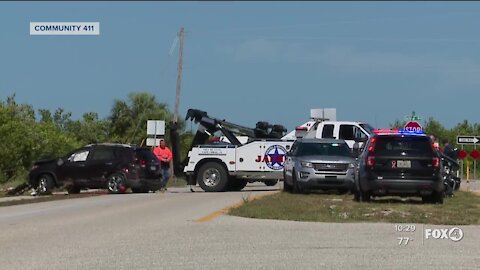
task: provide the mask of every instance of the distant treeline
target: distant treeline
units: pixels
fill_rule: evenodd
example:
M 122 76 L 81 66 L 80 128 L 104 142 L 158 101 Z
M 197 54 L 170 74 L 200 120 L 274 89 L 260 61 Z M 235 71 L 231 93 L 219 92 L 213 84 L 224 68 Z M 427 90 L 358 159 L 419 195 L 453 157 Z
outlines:
M 72 120 L 72 114 L 63 108 L 59 108 L 52 112 L 46 109 L 35 110 L 30 104 L 18 104 L 15 100 L 15 94 L 4 101 L 0 101 L 0 183 L 26 178 L 28 171 L 36 160 L 55 158 L 62 156 L 74 149 L 90 143 L 103 142 L 142 144 L 146 137 L 146 122 L 150 119 L 162 119 L 169 123 L 173 117 L 166 103 L 158 102 L 153 94 L 139 92 L 141 93 L 130 93 L 126 101 L 115 99 L 108 118 L 100 119 L 97 112 L 86 112 L 80 120 Z M 480 135 L 480 125 L 476 123 L 470 123 L 466 120 L 451 129 L 447 129 L 435 119 L 430 118 L 422 123 L 426 133 L 434 135 L 442 147 L 447 140 L 454 146 L 458 135 Z M 194 135 L 190 132 L 182 132 L 180 142 L 183 159 Z M 403 127 L 404 122 L 397 120 L 389 126 L 393 128 Z M 181 131 L 185 126 L 185 122 L 180 120 Z M 166 135 L 167 143 L 169 140 L 168 131 Z
M 30 104 L 20 104 L 16 102 L 15 95 L 0 101 L 0 183 L 26 178 L 29 170 L 36 160 L 55 158 L 62 156 L 75 149 L 90 143 L 104 142 L 142 144 L 146 138 L 146 124 L 149 119 L 165 120 L 168 125 L 174 115 L 169 111 L 167 104 L 158 102 L 153 94 L 146 93 L 130 93 L 127 100 L 115 100 L 108 117 L 100 119 L 97 112 L 86 112 L 80 120 L 72 120 L 72 114 L 63 108 L 59 108 L 52 112 L 46 109 L 34 109 Z M 182 156 L 186 156 L 186 151 L 193 137 L 190 132 L 184 132 L 181 137 Z M 179 120 L 181 129 L 186 125 L 183 121 Z M 168 131 L 165 138 L 169 141 Z

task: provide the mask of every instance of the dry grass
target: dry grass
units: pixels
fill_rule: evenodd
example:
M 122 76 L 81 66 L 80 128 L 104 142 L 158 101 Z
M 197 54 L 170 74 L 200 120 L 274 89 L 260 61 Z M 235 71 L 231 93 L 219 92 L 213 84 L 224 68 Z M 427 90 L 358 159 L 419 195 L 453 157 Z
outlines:
M 390 197 L 378 198 L 370 203 L 360 203 L 353 201 L 353 195 L 345 195 L 314 193 L 308 194 L 293 194 L 282 192 L 261 198 L 248 201 L 238 208 L 230 210 L 229 214 L 238 216 L 254 218 L 326 222 L 375 222 L 398 223 L 417 223 L 432 224 L 455 225 L 480 224 L 480 197 L 470 192 L 458 191 L 453 198 L 445 198 L 444 205 L 424 204 L 417 198 L 406 198 Z

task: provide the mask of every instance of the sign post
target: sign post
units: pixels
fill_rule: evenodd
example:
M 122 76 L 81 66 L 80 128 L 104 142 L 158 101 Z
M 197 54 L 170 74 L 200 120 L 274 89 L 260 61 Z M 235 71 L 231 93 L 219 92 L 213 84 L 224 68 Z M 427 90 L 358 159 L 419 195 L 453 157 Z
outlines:
M 159 144 L 160 138 L 157 138 L 157 136 L 160 137 L 165 135 L 165 121 L 161 120 L 148 120 L 147 123 L 147 136 L 149 135 L 153 135 L 153 138 L 147 138 L 146 143 L 147 146 L 151 146 L 155 147 Z
M 457 136 L 457 144 L 461 144 L 462 146 L 462 152 L 465 144 L 472 144 L 474 145 L 474 149 L 470 154 L 470 155 L 474 160 L 473 162 L 474 164 L 473 179 L 476 180 L 476 160 L 480 157 L 480 153 L 476 149 L 476 144 L 480 142 L 480 136 Z M 462 178 L 463 176 L 463 160 L 462 162 Z M 467 182 L 468 180 L 468 168 L 467 169 Z M 468 167 L 468 161 L 467 162 L 467 167 Z

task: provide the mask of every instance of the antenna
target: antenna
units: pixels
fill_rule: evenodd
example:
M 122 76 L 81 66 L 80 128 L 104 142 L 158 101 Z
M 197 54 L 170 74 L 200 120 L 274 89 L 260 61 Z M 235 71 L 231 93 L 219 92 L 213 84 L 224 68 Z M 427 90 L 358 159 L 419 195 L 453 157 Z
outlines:
M 181 84 L 182 76 L 183 55 L 184 37 L 184 29 L 182 26 L 178 35 L 180 44 L 179 47 L 179 55 L 178 68 L 178 72 L 176 88 L 176 96 L 175 100 L 174 117 L 173 122 L 176 123 L 178 122 L 179 105 L 180 99 Z M 174 44 L 176 43 L 175 41 Z

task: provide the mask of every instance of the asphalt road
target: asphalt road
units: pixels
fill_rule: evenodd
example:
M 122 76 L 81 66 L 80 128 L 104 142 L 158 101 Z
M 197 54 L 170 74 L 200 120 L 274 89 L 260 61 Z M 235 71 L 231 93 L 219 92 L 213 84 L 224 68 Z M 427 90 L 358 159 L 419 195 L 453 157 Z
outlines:
M 259 186 L 247 186 L 247 191 L 220 193 L 189 192 L 187 188 L 170 188 L 167 193 L 110 195 L 5 207 L 0 208 L 0 269 L 315 269 L 480 269 L 480 226 L 459 226 L 465 235 L 461 241 L 455 242 L 448 239 L 423 239 L 424 229 L 439 228 L 451 228 L 451 226 L 439 226 L 417 225 L 414 233 L 396 233 L 394 224 L 343 224 L 257 220 L 221 215 L 217 216 L 219 210 L 242 201 L 244 198 L 273 192 L 271 187 Z M 412 239 L 405 245 L 399 245 L 398 237 L 408 237 Z

